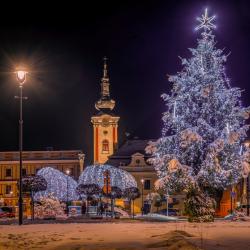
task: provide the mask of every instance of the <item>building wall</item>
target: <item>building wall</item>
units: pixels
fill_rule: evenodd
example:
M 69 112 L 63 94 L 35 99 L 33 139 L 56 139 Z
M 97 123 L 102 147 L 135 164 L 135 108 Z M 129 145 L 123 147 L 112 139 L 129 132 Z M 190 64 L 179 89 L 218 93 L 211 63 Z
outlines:
M 32 175 L 36 174 L 38 170 L 44 167 L 53 167 L 63 172 L 70 168 L 71 175 L 77 180 L 80 173 L 80 165 L 78 157 L 82 152 L 78 150 L 71 150 L 69 151 L 29 151 L 23 153 L 23 167 L 26 171 L 26 175 Z M 0 152 L 0 202 L 7 205 L 16 206 L 18 202 L 18 191 L 19 169 L 19 152 Z M 24 209 L 27 210 L 29 206 L 29 197 L 24 195 Z M 7 169 L 11 169 L 11 173 L 7 171 Z M 10 174 L 10 176 L 6 175 Z
M 105 115 L 94 117 L 92 117 L 93 129 L 93 136 L 94 144 L 93 142 L 94 148 L 94 164 L 103 164 L 107 161 L 109 156 L 113 154 L 115 150 L 115 148 L 118 142 L 118 125 L 119 117 L 110 116 L 105 114 Z
M 131 160 L 130 163 L 126 166 L 120 166 L 120 168 L 130 173 L 135 179 L 137 183 L 137 186 L 141 194 L 141 197 L 135 200 L 134 203 L 134 212 L 138 214 L 139 213 L 141 213 L 141 209 L 143 206 L 143 204 L 146 200 L 148 194 L 156 192 L 154 186 L 154 184 L 157 179 L 156 171 L 154 170 L 153 166 L 148 165 L 145 159 L 143 154 L 139 153 L 136 153 L 131 156 Z M 141 183 L 143 179 L 144 183 Z

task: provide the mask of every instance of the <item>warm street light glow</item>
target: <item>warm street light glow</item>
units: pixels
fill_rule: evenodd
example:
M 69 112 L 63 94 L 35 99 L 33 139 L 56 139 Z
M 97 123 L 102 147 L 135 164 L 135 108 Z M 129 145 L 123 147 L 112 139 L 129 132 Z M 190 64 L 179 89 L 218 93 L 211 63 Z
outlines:
M 66 171 L 67 176 L 68 175 L 70 174 L 70 170 L 68 168 Z
M 25 80 L 26 80 L 26 76 L 27 72 L 23 70 L 17 70 L 16 73 L 17 79 L 20 85 L 24 84 Z
M 143 184 L 144 183 L 144 179 L 141 179 L 141 183 Z

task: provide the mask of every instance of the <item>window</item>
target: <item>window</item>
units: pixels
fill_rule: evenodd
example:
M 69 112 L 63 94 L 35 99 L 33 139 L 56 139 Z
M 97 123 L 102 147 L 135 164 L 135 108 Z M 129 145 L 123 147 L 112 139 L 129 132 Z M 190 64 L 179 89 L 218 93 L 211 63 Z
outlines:
M 6 169 L 6 177 L 11 177 L 12 175 L 12 173 L 11 168 L 7 168 L 9 169 Z
M 5 193 L 7 194 L 11 194 L 11 185 L 6 185 L 5 188 Z
M 140 159 L 136 159 L 136 164 L 140 165 L 138 164 L 140 164 Z
M 109 141 L 105 139 L 104 141 L 103 139 L 102 146 L 102 152 L 108 153 L 109 151 Z
M 27 174 L 26 168 L 22 168 L 22 176 L 26 176 Z
M 151 188 L 151 184 L 150 180 L 145 180 L 144 185 L 144 189 L 146 190 L 150 190 Z

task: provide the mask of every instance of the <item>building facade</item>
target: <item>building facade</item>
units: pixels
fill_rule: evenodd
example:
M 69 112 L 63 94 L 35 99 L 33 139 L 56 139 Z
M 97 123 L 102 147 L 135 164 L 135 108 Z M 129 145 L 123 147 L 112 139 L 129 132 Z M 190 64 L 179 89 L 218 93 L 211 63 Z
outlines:
M 157 176 L 153 166 L 146 161 L 149 159 L 150 155 L 146 154 L 145 149 L 149 141 L 150 140 L 143 140 L 135 139 L 133 140 L 127 140 L 113 155 L 109 157 L 108 161 L 106 163 L 108 164 L 124 170 L 128 172 L 135 178 L 136 182 L 141 194 L 140 198 L 135 200 L 134 206 L 135 210 L 135 213 L 140 213 L 143 206 L 147 199 L 147 195 L 153 192 L 155 192 L 154 188 L 154 184 L 157 179 Z
M 101 82 L 101 96 L 99 100 L 95 103 L 95 107 L 97 111 L 97 113 L 91 117 L 91 121 L 93 125 L 93 132 L 94 146 L 93 150 L 94 154 L 94 164 L 101 164 L 105 163 L 110 155 L 112 155 L 117 147 L 118 141 L 118 124 L 120 117 L 116 116 L 113 112 L 115 105 L 115 101 L 110 98 L 110 86 L 107 67 L 107 60 L 108 59 L 104 58 L 104 63 L 103 76 Z
M 22 172 L 23 176 L 28 175 L 35 175 L 40 168 L 47 167 L 52 167 L 64 172 L 67 170 L 70 170 L 70 175 L 77 180 L 80 174 L 83 169 L 84 159 L 84 155 L 81 150 L 66 150 L 62 151 L 23 151 L 23 165 Z M 18 191 L 19 169 L 19 152 L 0 152 L 0 203 L 11 206 L 17 206 L 18 202 Z M 24 210 L 27 210 L 27 207 L 29 207 L 29 197 L 24 195 Z

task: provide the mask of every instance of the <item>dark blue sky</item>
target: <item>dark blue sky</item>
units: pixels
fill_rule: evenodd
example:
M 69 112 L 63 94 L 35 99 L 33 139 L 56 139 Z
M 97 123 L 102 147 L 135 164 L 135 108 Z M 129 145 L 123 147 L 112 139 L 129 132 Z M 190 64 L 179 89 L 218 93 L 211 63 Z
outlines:
M 158 138 L 161 133 L 161 115 L 164 110 L 164 105 L 160 97 L 161 93 L 168 91 L 169 87 L 166 75 L 175 73 L 182 68 L 178 56 L 186 57 L 190 55 L 187 48 L 196 46 L 196 40 L 200 34 L 193 31 L 196 24 L 196 17 L 200 15 L 205 7 L 209 7 L 209 13 L 217 15 L 216 23 L 218 27 L 215 33 L 219 48 L 225 48 L 226 53 L 231 52 L 226 66 L 227 74 L 231 81 L 231 85 L 245 89 L 243 96 L 243 105 L 250 105 L 249 64 L 250 52 L 249 48 L 250 40 L 250 18 L 248 1 L 171 1 L 150 1 L 119 1 L 115 3 L 99 1 L 92 1 L 82 6 L 71 3 L 54 5 L 42 4 L 30 5 L 31 10 L 25 5 L 4 7 L 0 19 L 1 38 L 0 43 L 0 150 L 18 150 L 18 103 L 13 97 L 18 91 L 14 76 L 10 73 L 19 62 L 27 64 L 31 72 L 24 90 L 29 99 L 24 106 L 24 150 L 39 150 L 51 145 L 55 149 L 82 149 L 88 156 L 90 161 L 92 150 L 92 130 L 90 118 L 94 111 L 94 103 L 99 97 L 103 55 L 109 58 L 109 72 L 111 84 L 111 96 L 117 103 L 115 113 L 121 116 L 120 125 L 120 143 L 125 139 L 125 131 L 140 138 Z M 11 7 L 11 12 L 4 11 Z

